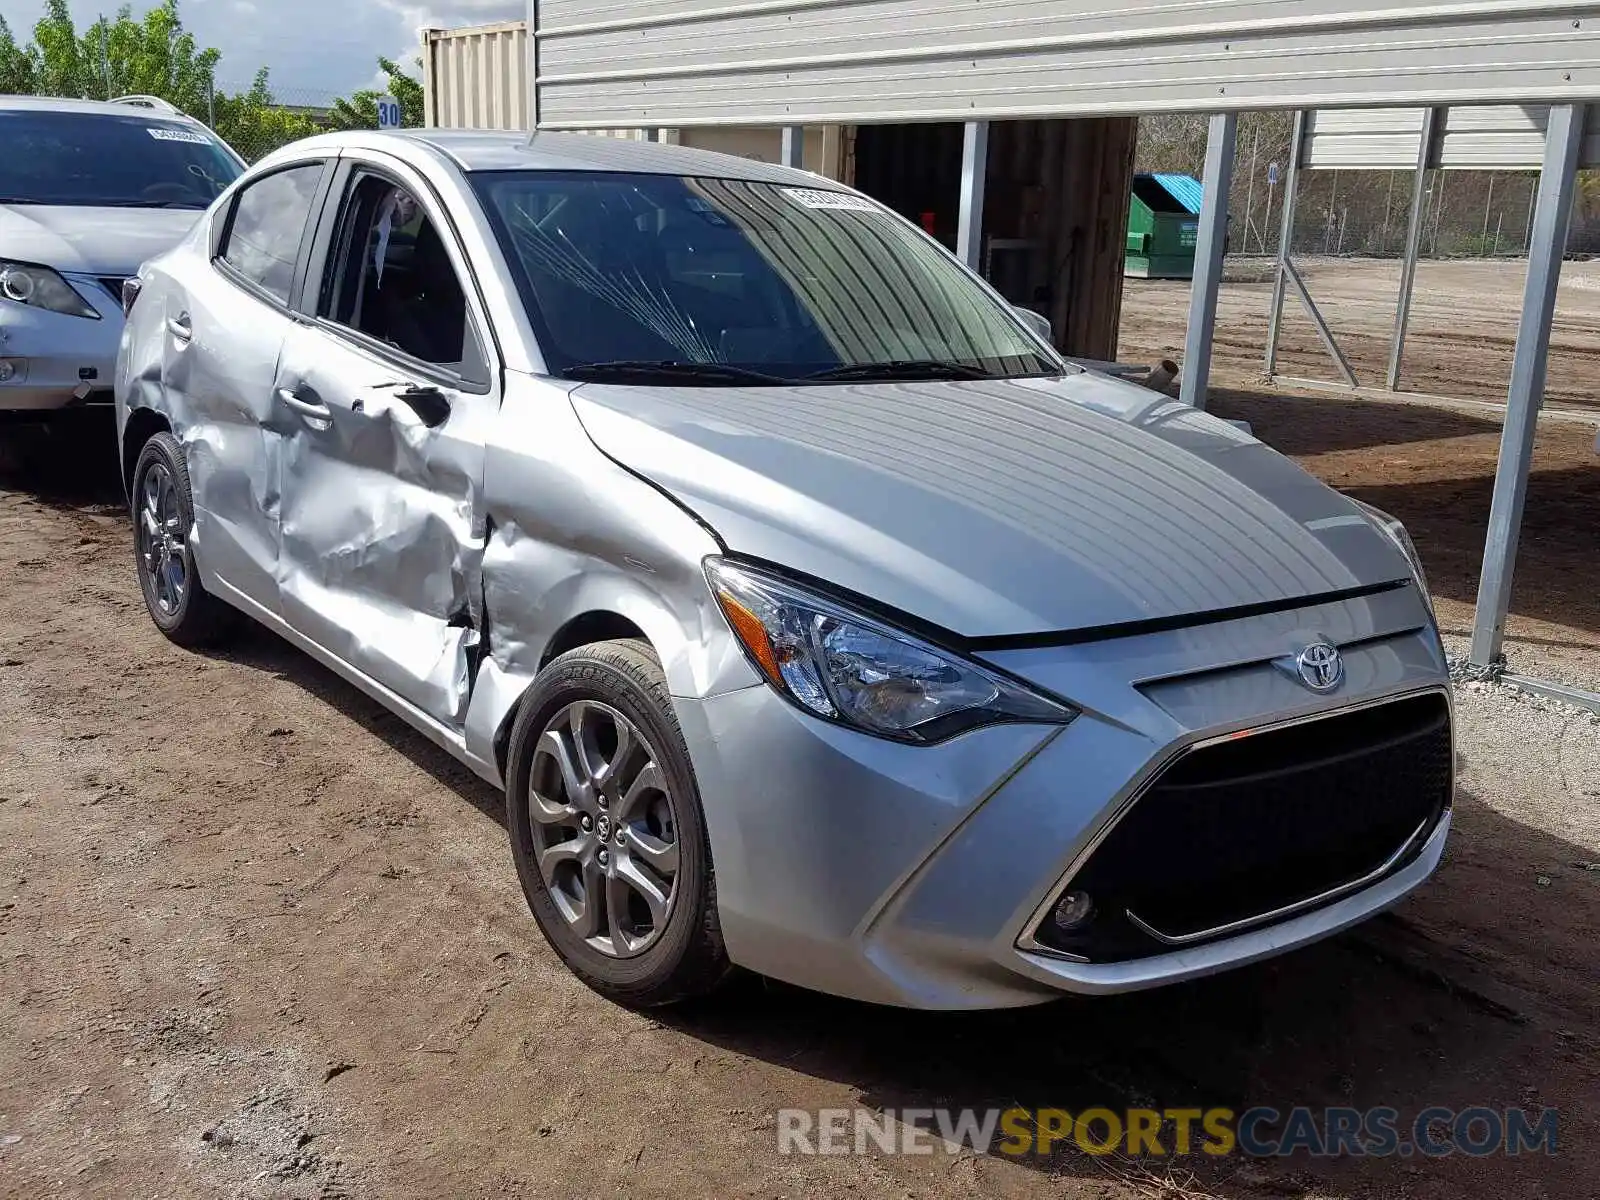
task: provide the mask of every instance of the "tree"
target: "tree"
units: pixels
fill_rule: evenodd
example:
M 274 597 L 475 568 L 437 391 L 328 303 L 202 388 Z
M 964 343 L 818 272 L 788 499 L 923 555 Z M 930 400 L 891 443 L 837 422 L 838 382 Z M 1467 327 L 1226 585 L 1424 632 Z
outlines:
M 183 26 L 177 0 L 163 0 L 136 18 L 130 4 L 118 9 L 113 19 L 102 15 L 79 35 L 65 0 L 45 0 L 44 14 L 34 27 L 32 43 L 19 47 L 7 23 L 0 17 L 0 92 L 106 100 L 128 94 L 152 95 L 167 101 L 188 115 L 212 124 L 219 136 L 248 157 L 256 158 L 282 145 L 318 131 L 318 124 L 309 117 L 276 106 L 265 68 L 257 72 L 250 90 L 232 95 L 216 90 L 215 73 L 222 54 L 214 48 L 201 48 Z
M 26 52 L 33 65 L 33 90 L 40 94 L 101 100 L 132 93 L 159 95 L 191 115 L 204 115 L 220 53 L 214 49 L 201 50 L 182 26 L 177 0 L 164 0 L 136 20 L 130 5 L 119 9 L 114 19 L 103 15 L 80 36 L 64 0 L 47 0 L 44 15 L 34 27 L 34 42 Z
M 403 125 L 407 127 L 421 127 L 424 122 L 424 92 L 422 84 L 389 58 L 378 57 L 378 64 L 386 79 L 386 91 L 401 105 Z M 333 128 L 342 130 L 379 128 L 377 102 L 382 92 L 368 89 L 356 92 L 351 97 L 338 99 L 333 108 L 330 121 Z M 421 70 L 421 58 L 414 60 L 415 67 Z
M 247 157 L 254 159 L 279 147 L 321 131 L 317 122 L 310 116 L 289 111 L 276 105 L 270 88 L 268 70 L 262 67 L 248 91 L 235 95 L 217 94 L 215 98 L 213 127 L 217 134 Z
M 0 15 L 0 94 L 32 95 L 37 91 L 33 58 L 23 48 L 19 47 L 5 18 Z

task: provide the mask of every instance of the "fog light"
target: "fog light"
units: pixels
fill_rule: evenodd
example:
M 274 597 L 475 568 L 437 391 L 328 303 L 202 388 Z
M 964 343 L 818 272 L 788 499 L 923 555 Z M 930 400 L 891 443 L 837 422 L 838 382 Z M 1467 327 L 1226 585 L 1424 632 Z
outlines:
M 12 382 L 18 375 L 18 365 L 15 360 L 7 359 L 0 359 L 0 384 Z
M 1085 892 L 1069 891 L 1062 896 L 1055 908 L 1053 918 L 1056 929 L 1063 933 L 1070 933 L 1078 930 L 1088 923 L 1094 914 L 1094 904 L 1092 898 Z

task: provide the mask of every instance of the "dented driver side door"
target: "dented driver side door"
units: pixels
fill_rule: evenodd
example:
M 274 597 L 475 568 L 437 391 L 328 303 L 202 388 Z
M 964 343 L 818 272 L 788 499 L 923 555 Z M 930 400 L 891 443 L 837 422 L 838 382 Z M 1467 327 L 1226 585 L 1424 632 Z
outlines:
M 483 637 L 482 558 L 487 534 L 482 485 L 486 435 L 499 407 L 499 371 L 490 356 L 464 255 L 438 202 L 418 174 L 383 157 L 347 159 L 341 165 L 315 242 L 299 321 L 286 337 L 274 397 L 283 429 L 280 597 L 282 616 L 294 629 L 451 732 L 462 729 Z

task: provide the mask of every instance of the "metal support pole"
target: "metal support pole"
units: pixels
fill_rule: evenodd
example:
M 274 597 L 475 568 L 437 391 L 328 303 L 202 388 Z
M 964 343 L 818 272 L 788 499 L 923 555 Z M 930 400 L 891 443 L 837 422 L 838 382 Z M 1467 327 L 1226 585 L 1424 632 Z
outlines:
M 781 151 L 781 161 L 783 165 L 796 169 L 803 169 L 804 139 L 804 126 L 786 126 L 782 128 Z
M 1228 200 L 1231 186 L 1237 130 L 1237 113 L 1212 114 L 1209 124 L 1202 201 L 1182 372 L 1180 400 L 1200 410 L 1206 406 L 1217 303 L 1222 276 L 1228 227 Z
M 982 271 L 982 235 L 989 134 L 989 125 L 987 121 L 965 122 L 956 254 L 973 271 Z
M 1412 197 L 1396 314 L 1396 320 L 1387 375 L 1387 387 L 1391 392 L 1399 389 L 1404 349 L 1425 217 L 1427 176 L 1434 158 L 1435 139 L 1440 123 L 1440 109 L 1429 108 L 1424 111 Z
M 1538 413 L 1543 397 L 1550 340 L 1561 265 L 1567 241 L 1580 145 L 1583 139 L 1585 108 L 1569 104 L 1550 108 L 1519 331 L 1513 362 L 1470 653 L 1470 664 L 1486 671 L 1499 664 L 1531 466 Z
M 1329 354 L 1351 388 L 1359 388 L 1359 382 L 1347 358 L 1342 351 L 1300 275 L 1291 261 L 1286 261 L 1283 268 L 1286 278 L 1294 287 L 1307 314 Z
M 1277 353 L 1286 288 L 1286 268 L 1290 260 L 1293 233 L 1297 210 L 1298 190 L 1306 117 L 1303 109 L 1295 112 L 1285 177 L 1275 278 L 1270 310 L 1264 372 L 1269 379 L 1275 374 Z
M 1267 232 L 1270 227 L 1274 202 L 1276 182 L 1275 178 L 1269 178 L 1266 209 L 1261 228 L 1259 232 L 1258 248 L 1261 254 L 1265 254 L 1267 245 L 1266 240 Z
M 1247 254 L 1250 233 L 1253 227 L 1253 203 L 1256 173 L 1258 166 L 1260 135 L 1260 125 L 1258 121 L 1253 137 L 1248 172 L 1245 218 L 1241 241 L 1243 251 Z

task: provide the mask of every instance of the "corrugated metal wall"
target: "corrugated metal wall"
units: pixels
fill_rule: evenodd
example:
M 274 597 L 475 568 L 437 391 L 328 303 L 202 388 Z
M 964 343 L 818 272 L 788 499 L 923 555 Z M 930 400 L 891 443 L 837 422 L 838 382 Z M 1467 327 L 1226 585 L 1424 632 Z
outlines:
M 526 21 L 458 29 L 428 29 L 423 32 L 425 123 L 428 127 L 459 128 L 522 129 L 530 128 L 531 81 Z M 780 133 L 776 128 L 730 125 L 682 132 L 669 128 L 660 129 L 662 140 L 776 163 L 780 158 Z M 837 127 L 806 130 L 804 164 L 808 169 L 842 179 L 840 134 Z M 646 135 L 643 127 L 587 127 L 586 132 L 627 139 L 641 139 Z
M 1304 162 L 1312 168 L 1365 169 L 1413 169 L 1416 164 L 1425 109 L 1381 109 L 1314 112 L 1307 124 Z M 1542 165 L 1548 106 L 1457 106 L 1447 111 L 1433 166 L 1445 169 L 1480 170 L 1536 170 Z M 1600 122 L 1591 108 L 1581 162 L 1585 166 L 1600 165 Z
M 1600 4 L 1561 0 L 1415 0 L 1406 6 L 1365 0 L 1128 0 L 764 0 L 537 0 L 539 120 L 547 128 L 635 125 L 761 124 L 936 120 L 1183 111 L 1600 99 Z
M 514 129 L 528 129 L 530 95 L 527 26 L 525 22 L 508 22 L 495 25 L 453 30 L 428 29 L 423 32 L 425 123 L 428 127 Z

